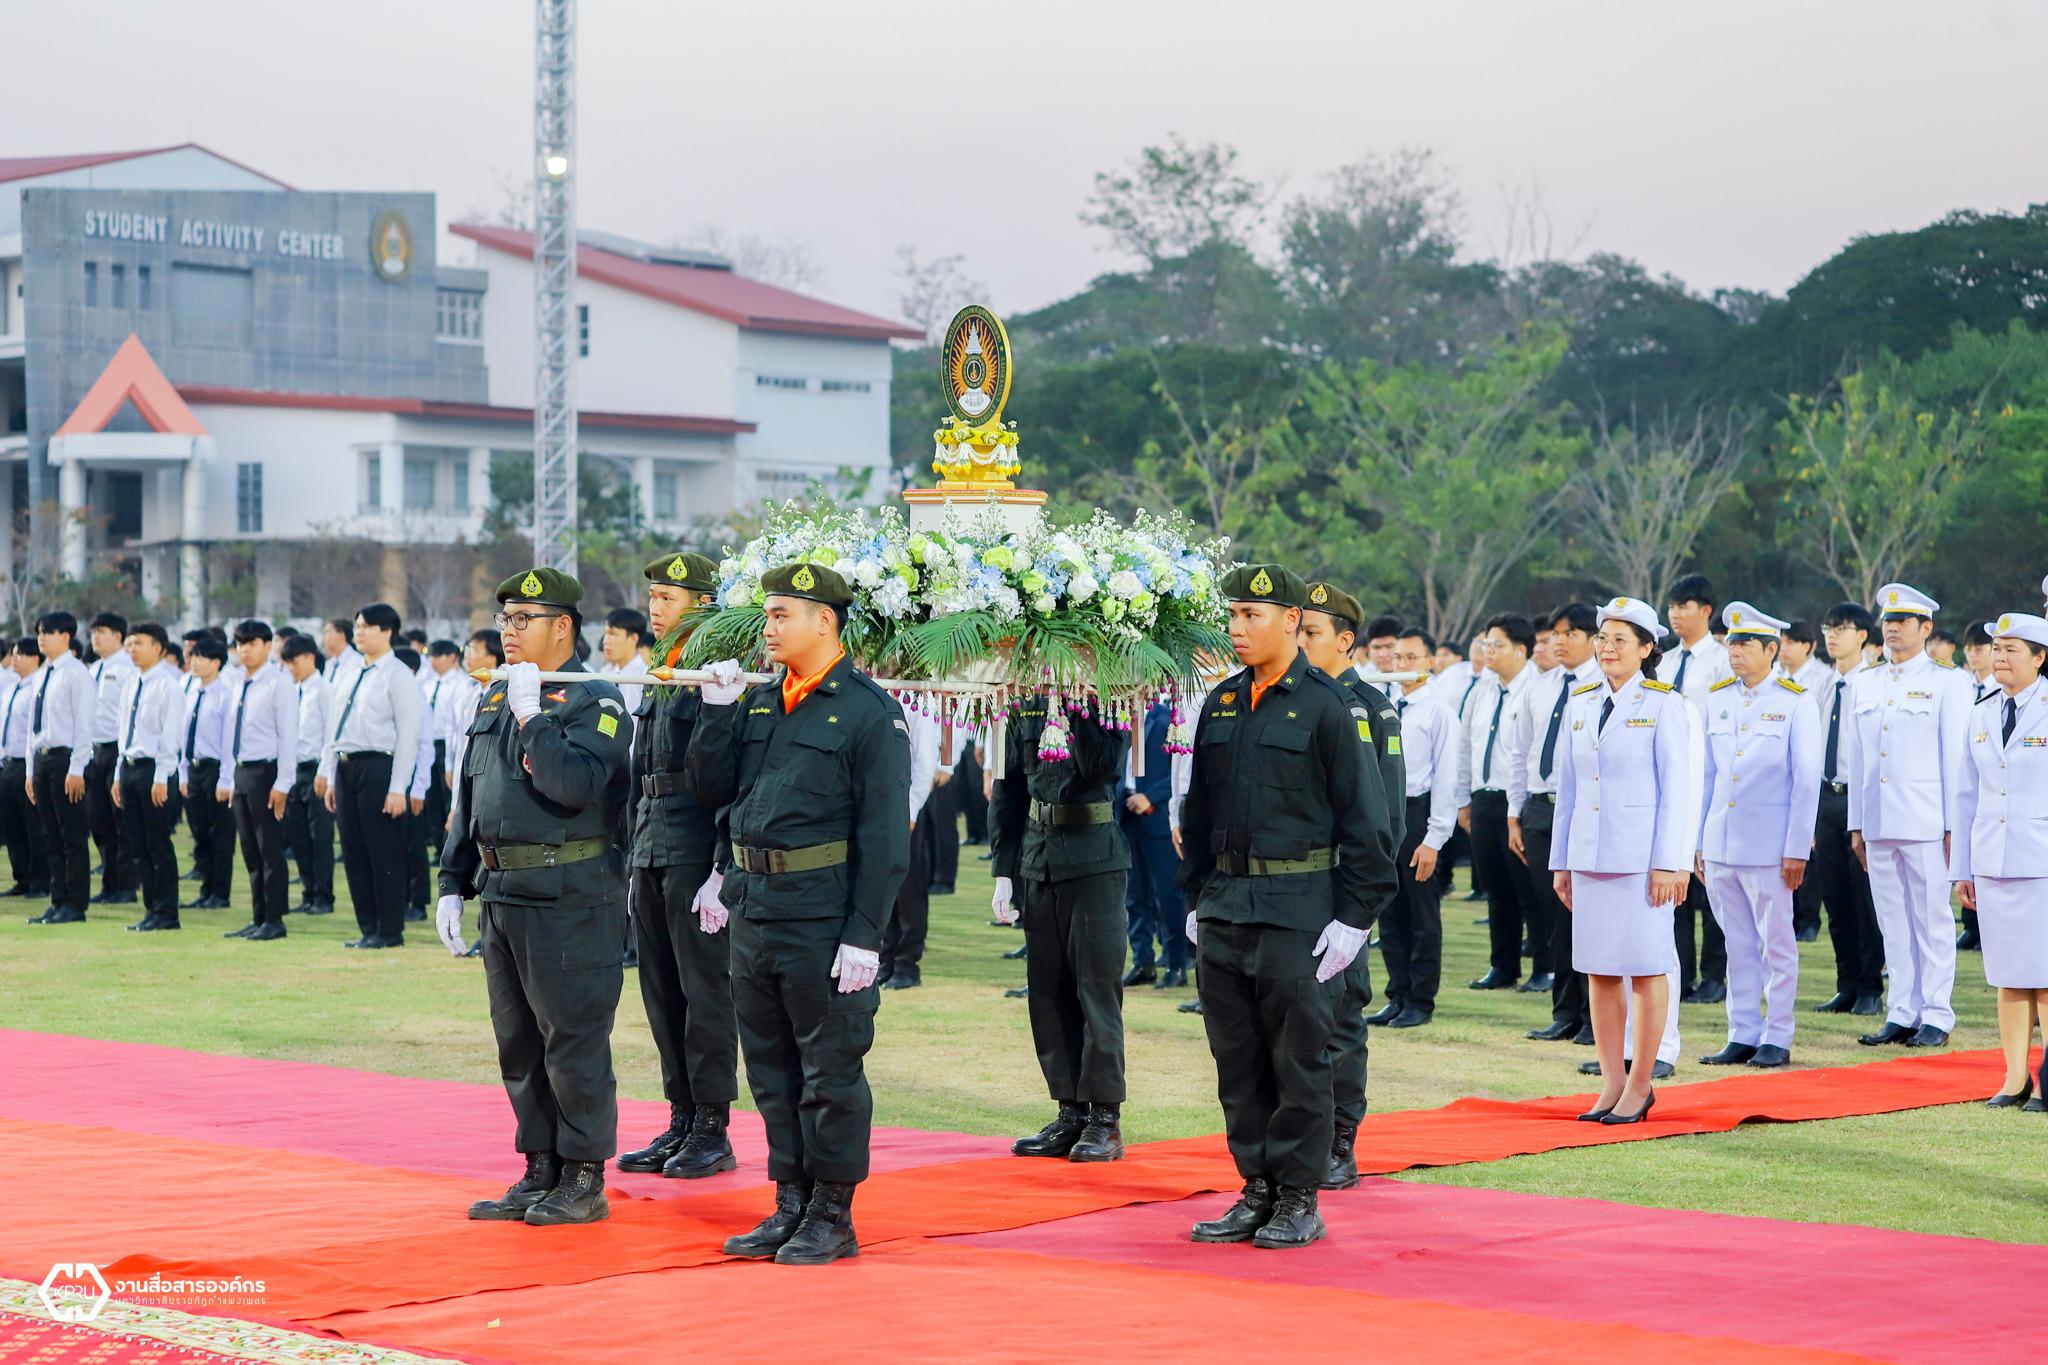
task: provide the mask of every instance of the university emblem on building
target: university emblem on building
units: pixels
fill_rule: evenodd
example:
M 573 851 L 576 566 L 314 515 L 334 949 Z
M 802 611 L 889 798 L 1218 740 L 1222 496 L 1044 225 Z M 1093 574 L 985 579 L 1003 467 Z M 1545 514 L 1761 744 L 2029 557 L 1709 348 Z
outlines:
M 404 215 L 396 209 L 387 209 L 376 218 L 371 231 L 370 256 L 372 267 L 378 277 L 388 283 L 400 283 L 409 275 L 414 253 L 414 240 L 412 230 Z

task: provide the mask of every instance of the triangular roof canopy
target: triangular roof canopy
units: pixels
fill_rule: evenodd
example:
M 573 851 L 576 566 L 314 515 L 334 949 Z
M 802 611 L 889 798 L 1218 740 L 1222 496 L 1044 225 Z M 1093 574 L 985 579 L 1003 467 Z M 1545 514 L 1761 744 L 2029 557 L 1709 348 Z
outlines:
M 153 360 L 137 334 L 131 333 L 114 355 L 108 365 L 56 433 L 57 437 L 101 432 L 130 399 L 139 413 L 155 432 L 200 437 L 208 433 Z

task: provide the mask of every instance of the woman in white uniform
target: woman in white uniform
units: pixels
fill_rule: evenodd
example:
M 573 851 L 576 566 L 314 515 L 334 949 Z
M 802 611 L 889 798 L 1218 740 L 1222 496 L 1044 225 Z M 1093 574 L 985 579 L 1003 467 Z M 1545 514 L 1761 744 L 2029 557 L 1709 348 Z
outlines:
M 1658 618 L 1648 603 L 1621 596 L 1599 607 L 1595 654 L 1603 679 L 1575 690 L 1568 708 L 1569 743 L 1561 747 L 1551 862 L 1558 897 L 1573 914 L 1573 967 L 1588 979 L 1590 1012 L 1604 1082 L 1600 1100 L 1581 1120 L 1617 1124 L 1643 1121 L 1653 1105 L 1654 1047 L 1640 1045 L 1624 1079 L 1624 1031 L 1632 1023 L 1635 1038 L 1656 1039 L 1664 1031 L 1676 950 L 1671 928 L 1673 907 L 1686 893 L 1696 847 L 1701 801 L 1702 761 L 1689 707 L 1670 684 L 1655 681 Z
M 2009 613 L 1999 618 L 1992 632 L 1992 689 L 1971 710 L 1966 749 L 1969 762 L 1962 785 L 1949 868 L 1962 904 L 1977 911 L 1985 976 L 1998 991 L 1998 1022 L 2006 1066 L 2005 1086 L 1986 1103 L 1995 1108 L 2022 1106 L 2039 1112 L 2048 1098 L 2048 1058 L 2044 1058 L 2039 1097 L 2026 1066 L 2036 1012 L 2048 1012 L 2048 681 L 2041 676 L 2048 653 L 2048 618 Z

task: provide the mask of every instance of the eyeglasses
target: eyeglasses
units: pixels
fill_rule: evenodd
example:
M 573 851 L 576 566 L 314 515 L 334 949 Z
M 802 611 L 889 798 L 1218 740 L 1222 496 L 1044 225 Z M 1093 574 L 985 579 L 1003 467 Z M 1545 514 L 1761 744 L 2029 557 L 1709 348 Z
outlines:
M 495 627 L 501 631 L 509 630 L 522 632 L 536 621 L 549 620 L 566 614 L 559 612 L 548 612 L 538 613 L 522 612 L 506 613 L 500 612 L 493 617 Z

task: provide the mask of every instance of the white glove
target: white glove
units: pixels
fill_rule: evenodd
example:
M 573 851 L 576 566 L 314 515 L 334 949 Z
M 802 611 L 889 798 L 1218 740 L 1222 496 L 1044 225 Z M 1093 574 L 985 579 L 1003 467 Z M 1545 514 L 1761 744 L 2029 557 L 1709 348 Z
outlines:
M 522 723 L 539 713 L 541 685 L 540 670 L 536 664 L 522 662 L 507 666 L 502 674 L 507 686 L 506 694 L 507 704 L 516 719 Z
M 994 918 L 1002 925 L 1015 925 L 1021 916 L 1013 900 L 1014 889 L 1012 879 L 1005 876 L 999 876 L 994 879 L 994 892 L 991 905 Z
M 1317 982 L 1327 982 L 1349 967 L 1367 940 L 1367 932 L 1333 920 L 1325 927 L 1311 954 L 1322 959 L 1316 973 Z
M 838 946 L 836 957 L 829 974 L 838 980 L 838 992 L 843 994 L 856 992 L 873 985 L 879 974 L 880 959 L 878 951 L 858 948 L 843 943 Z
M 708 666 L 707 671 L 713 679 L 703 684 L 700 689 L 702 700 L 706 705 L 730 705 L 737 701 L 745 690 L 744 673 L 737 661 L 729 659 L 716 662 Z
M 455 895 L 446 895 L 439 898 L 436 917 L 437 931 L 442 942 L 454 956 L 460 957 L 466 954 L 468 945 L 464 941 L 462 935 L 462 898 Z
M 696 892 L 691 906 L 698 918 L 700 930 L 706 934 L 717 934 L 727 925 L 729 912 L 720 899 L 722 884 L 722 874 L 714 870 Z
M 1190 910 L 1187 915 L 1185 926 L 1185 933 L 1190 943 L 1198 943 L 1197 922 L 1197 911 Z

